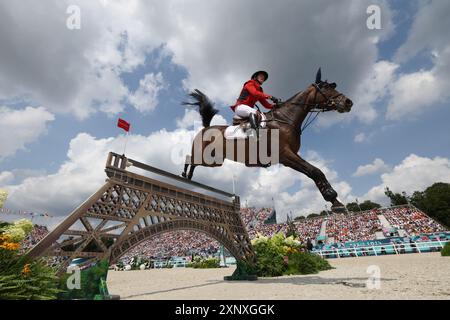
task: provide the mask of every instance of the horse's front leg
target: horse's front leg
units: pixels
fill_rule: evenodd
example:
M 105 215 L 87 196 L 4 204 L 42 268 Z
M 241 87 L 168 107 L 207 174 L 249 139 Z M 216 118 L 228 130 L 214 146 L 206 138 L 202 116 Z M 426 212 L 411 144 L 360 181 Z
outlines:
M 322 195 L 325 200 L 332 203 L 332 207 L 331 208 L 333 212 L 346 212 L 345 206 L 337 199 L 338 195 L 336 191 L 331 186 L 323 172 L 318 168 L 312 165 L 297 154 L 290 152 L 280 157 L 280 162 L 284 165 L 291 168 L 304 174 L 313 180 L 318 188 Z

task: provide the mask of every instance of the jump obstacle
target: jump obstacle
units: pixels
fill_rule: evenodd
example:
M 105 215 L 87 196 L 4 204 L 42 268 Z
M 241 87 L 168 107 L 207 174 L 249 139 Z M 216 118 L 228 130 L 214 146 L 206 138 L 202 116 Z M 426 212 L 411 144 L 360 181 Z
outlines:
M 179 230 L 192 230 L 201 232 L 217 240 L 236 258 L 238 267 L 232 277 L 226 277 L 226 280 L 241 279 L 253 280 L 257 278 L 247 273 L 247 267 L 255 265 L 255 255 L 247 232 L 240 215 L 240 200 L 238 196 L 176 175 L 115 153 L 110 152 L 107 158 L 105 169 L 107 177 L 105 184 L 76 209 L 58 226 L 27 253 L 31 257 L 52 257 L 59 262 L 58 273 L 64 273 L 73 259 L 82 258 L 86 259 L 79 267 L 88 266 L 106 259 L 110 264 L 114 264 L 129 250 L 147 240 L 164 233 Z M 129 171 L 130 166 L 170 179 L 187 184 L 193 188 L 200 189 L 220 195 L 227 200 L 197 192 Z

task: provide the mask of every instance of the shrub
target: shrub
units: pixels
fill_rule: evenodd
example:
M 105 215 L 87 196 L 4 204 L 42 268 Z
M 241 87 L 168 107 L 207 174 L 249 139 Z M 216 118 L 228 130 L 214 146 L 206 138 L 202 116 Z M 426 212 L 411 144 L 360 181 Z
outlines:
M 450 256 L 450 242 L 447 242 L 443 249 L 441 251 L 441 256 Z
M 299 241 L 292 236 L 286 238 L 281 232 L 270 238 L 259 236 L 251 241 L 256 254 L 257 261 L 256 265 L 257 275 L 263 277 L 269 277 L 285 275 L 304 274 L 311 274 L 330 269 L 332 268 L 326 260 L 314 254 L 306 252 Z
M 26 235 L 25 231 L 21 228 L 13 225 L 6 228 L 5 228 L 4 232 L 4 236 L 7 236 L 11 242 L 15 243 L 19 243 L 25 239 Z
M 0 226 L 0 234 L 9 238 L 9 241 L 16 243 L 19 243 L 25 239 L 26 235 L 30 233 L 32 231 L 33 227 L 31 221 L 24 219 L 22 219 L 12 224 L 8 224 L 2 223 Z
M 60 289 L 65 292 L 60 293 L 59 298 L 62 299 L 87 299 L 92 300 L 97 295 L 101 294 L 100 289 L 101 279 L 106 280 L 109 264 L 108 260 L 103 260 L 90 267 L 80 271 L 81 280 L 80 278 L 80 289 L 67 290 L 67 280 L 72 274 L 64 274 L 60 281 Z
M 257 258 L 257 262 L 256 267 L 258 277 L 259 276 L 265 277 L 280 276 L 282 275 L 285 267 L 284 264 L 284 256 L 282 250 L 274 242 L 270 241 L 256 243 L 255 249 Z
M 31 230 L 32 226 L 31 222 L 25 220 L 21 220 L 12 225 L 3 224 L 0 230 L 0 300 L 39 299 L 55 299 L 60 291 L 58 288 L 58 279 L 55 269 L 50 267 L 41 259 L 37 259 L 31 260 L 24 256 L 19 256 L 20 243 Z
M 21 219 L 14 223 L 14 227 L 22 229 L 25 233 L 26 234 L 30 233 L 32 231 L 33 227 L 33 225 L 31 221 L 26 219 Z
M 285 274 L 315 274 L 320 271 L 324 271 L 332 268 L 331 267 L 328 262 L 324 259 L 314 254 L 306 252 L 296 252 L 289 256 L 289 260 L 287 270 Z
M 220 260 L 217 258 L 202 258 L 198 256 L 196 256 L 193 261 L 187 264 L 187 267 L 196 268 L 200 268 L 204 269 L 211 268 L 220 268 Z
M 11 266 L 9 272 L 0 274 L 0 300 L 49 300 L 56 299 L 57 295 L 60 291 L 58 288 L 58 278 L 54 269 L 45 265 L 45 263 L 41 261 L 35 261 L 27 264 L 19 261 Z M 16 269 L 16 273 L 12 271 Z

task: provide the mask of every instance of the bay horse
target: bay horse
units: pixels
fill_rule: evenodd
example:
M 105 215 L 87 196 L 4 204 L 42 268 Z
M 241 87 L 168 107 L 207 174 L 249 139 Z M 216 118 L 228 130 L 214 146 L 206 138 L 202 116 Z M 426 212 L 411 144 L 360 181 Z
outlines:
M 336 90 L 337 84 L 321 80 L 321 68 L 316 75 L 315 83 L 311 84 L 307 89 L 296 94 L 286 101 L 277 105 L 268 112 L 264 113 L 267 131 L 278 129 L 279 163 L 294 170 L 306 175 L 313 180 L 325 200 L 332 203 L 331 210 L 335 212 L 346 212 L 345 206 L 338 200 L 338 194 L 332 187 L 322 171 L 305 160 L 298 154 L 301 144 L 302 125 L 307 117 L 306 126 L 310 124 L 312 114 L 316 112 L 316 116 L 321 112 L 336 111 L 340 113 L 350 112 L 354 103 L 344 95 Z M 204 127 L 196 136 L 193 143 L 191 156 L 187 157 L 182 176 L 191 180 L 196 166 L 217 167 L 223 164 L 222 158 L 214 162 L 207 162 L 202 159 L 195 161 L 191 160 L 196 152 L 202 152 L 218 137 L 211 141 L 207 141 L 202 138 L 207 135 L 208 131 L 213 129 L 222 133 L 223 145 L 222 155 L 228 155 L 226 148 L 227 144 L 225 140 L 224 132 L 228 126 L 210 126 L 211 120 L 218 112 L 206 95 L 196 90 L 189 95 L 195 99 L 195 103 L 184 102 L 185 105 L 198 106 Z M 238 155 L 235 148 L 233 155 L 224 157 L 235 162 L 243 162 L 248 167 L 268 167 L 259 161 L 250 164 L 248 137 L 245 142 L 246 155 L 238 161 Z M 270 152 L 270 134 L 268 134 L 267 145 L 263 146 Z

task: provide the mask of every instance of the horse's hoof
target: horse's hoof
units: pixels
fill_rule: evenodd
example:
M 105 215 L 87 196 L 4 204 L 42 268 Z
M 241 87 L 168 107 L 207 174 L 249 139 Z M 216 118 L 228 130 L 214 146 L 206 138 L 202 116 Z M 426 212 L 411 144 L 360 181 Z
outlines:
M 181 173 L 181 177 L 186 178 L 187 178 L 187 177 L 186 173 L 182 172 L 184 173 Z
M 331 211 L 335 213 L 348 213 L 348 212 L 344 204 L 339 201 L 340 200 L 334 199 L 333 203 L 331 207 Z
M 331 207 L 331 211 L 334 213 L 347 213 L 347 210 L 345 206 L 341 204 L 339 205 L 334 205 Z

